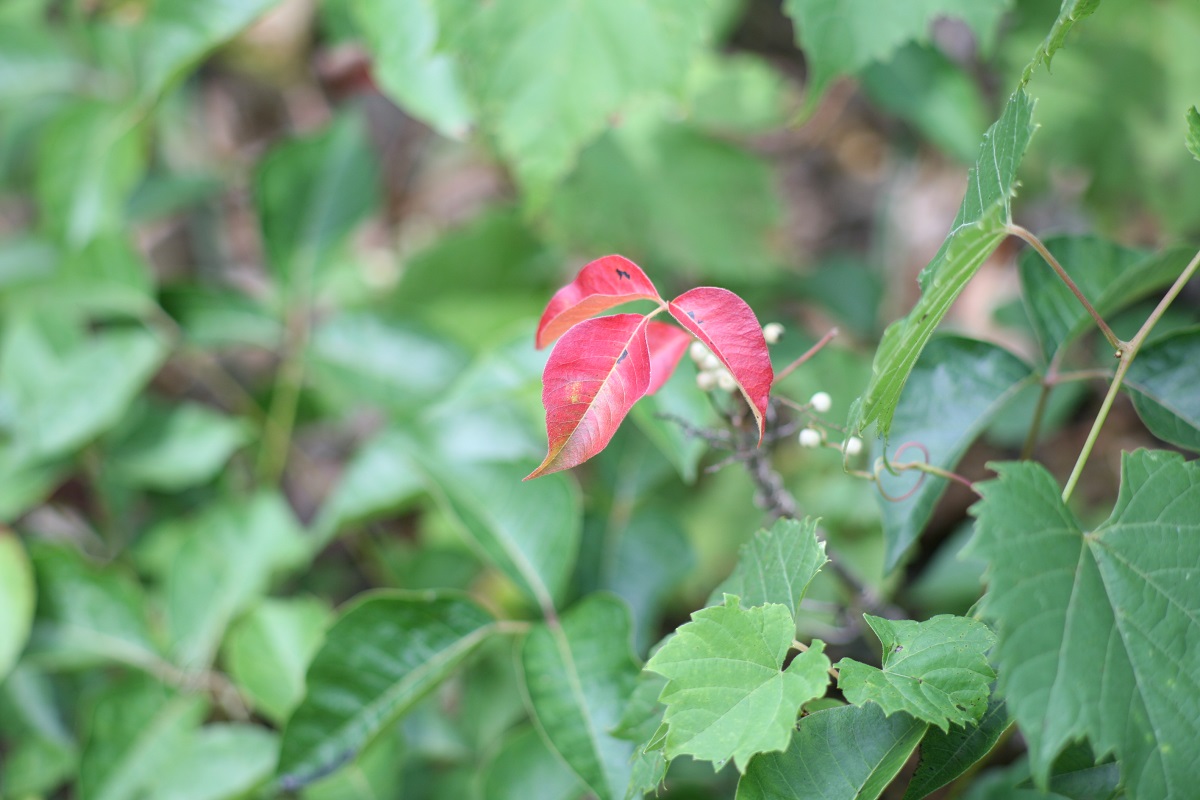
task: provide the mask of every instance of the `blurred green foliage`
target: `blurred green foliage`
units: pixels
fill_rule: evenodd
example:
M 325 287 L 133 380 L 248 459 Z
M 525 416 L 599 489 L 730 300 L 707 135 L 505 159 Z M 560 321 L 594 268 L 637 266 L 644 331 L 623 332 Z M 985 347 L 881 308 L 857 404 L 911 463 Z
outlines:
M 605 728 L 563 762 L 534 727 L 549 712 L 561 727 L 630 696 L 639 660 L 729 573 L 740 545 L 762 524 L 750 479 L 736 468 L 705 471 L 722 457 L 688 432 L 718 419 L 688 362 L 594 461 L 574 473 L 521 482 L 544 452 L 539 382 L 546 355 L 532 350 L 532 328 L 550 294 L 590 257 L 621 251 L 669 291 L 707 283 L 742 290 L 762 320 L 781 320 L 789 330 L 773 354 L 782 367 L 836 323 L 842 338 L 780 385 L 801 403 L 819 389 L 835 396 L 830 420 L 843 420 L 869 378 L 872 351 L 913 270 L 890 257 L 888 191 L 921 171 L 959 174 L 1054 18 L 1054 9 L 1035 1 L 928 2 L 894 26 L 814 0 L 778 3 L 725 0 L 324 0 L 8 0 L 0 5 L 0 795 L 7 798 L 244 798 L 293 790 L 304 798 L 577 798 L 591 790 L 622 797 L 615 776 L 654 783 L 658 762 L 627 763 L 632 743 Z M 1200 102 L 1200 6 L 1188 0 L 1108 0 L 1028 86 L 1041 127 L 1020 172 L 1031 217 L 1145 245 L 1200 232 L 1200 179 L 1184 144 L 1184 111 Z M 846 478 L 834 453 L 800 451 L 790 439 L 776 449 L 776 465 L 805 510 L 822 515 L 831 547 L 860 582 L 926 614 L 963 611 L 978 595 L 979 561 L 960 560 L 962 509 L 935 514 L 939 490 L 877 513 L 871 485 Z M 417 642 L 381 687 L 354 683 L 395 652 L 366 653 L 348 680 L 364 694 L 393 692 L 388 709 L 351 718 L 334 745 L 315 722 L 278 756 L 320 643 L 384 639 L 384 622 L 355 631 L 372 610 L 418 606 L 433 597 L 439 612 L 413 611 Z M 1157 436 L 1193 448 L 1199 419 L 1186 387 L 1132 371 L 1137 409 Z M 844 587 L 824 574 L 814 581 L 802 632 L 827 636 L 844 622 Z M 1139 252 L 1106 244 L 1095 266 L 1148 292 L 1165 282 Z M 731 774 L 673 765 L 665 797 L 729 797 Z M 597 697 L 564 694 L 564 647 L 592 656 Z M 950 467 L 1000 411 L 987 405 L 940 442 Z M 1193 375 L 1196 333 L 1185 329 L 1148 353 Z M 851 737 L 879 721 L 840 711 L 802 729 Z M 1067 338 L 1044 339 L 1051 308 L 1011 335 L 1051 356 Z M 910 429 L 948 422 L 909 396 L 900 406 Z M 1008 365 L 986 396 L 1005 398 L 1029 368 Z M 566 610 L 564 641 L 538 620 L 551 608 Z M 918 365 L 923 391 L 962 388 Z M 342 699 L 334 678 L 309 694 L 336 709 Z M 1042 435 L 1071 423 L 1068 407 Z M 1024 781 L 1020 768 L 988 781 Z

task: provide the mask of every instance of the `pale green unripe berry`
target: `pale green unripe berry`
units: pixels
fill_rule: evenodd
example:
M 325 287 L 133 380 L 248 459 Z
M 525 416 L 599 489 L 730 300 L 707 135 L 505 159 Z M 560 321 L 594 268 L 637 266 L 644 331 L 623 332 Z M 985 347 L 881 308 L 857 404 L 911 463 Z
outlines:
M 822 391 L 814 394 L 810 399 L 810 404 L 816 413 L 825 413 L 829 411 L 832 405 L 831 396 L 827 393 Z
M 802 447 L 809 448 L 815 448 L 821 445 L 822 441 L 822 435 L 818 430 L 811 428 L 805 428 L 799 432 L 799 443 Z

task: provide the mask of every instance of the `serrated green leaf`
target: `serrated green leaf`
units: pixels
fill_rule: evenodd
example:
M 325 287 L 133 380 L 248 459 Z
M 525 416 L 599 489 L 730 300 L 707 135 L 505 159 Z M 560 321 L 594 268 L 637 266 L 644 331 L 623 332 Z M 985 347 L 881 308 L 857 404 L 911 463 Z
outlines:
M 876 800 L 901 769 L 920 741 L 929 725 L 902 713 L 888 717 L 876 706 L 848 705 L 814 712 L 800 719 L 790 746 L 785 752 L 764 754 L 755 758 L 738 785 L 736 800 Z
M 348 114 L 338 118 L 326 129 L 315 135 L 286 142 L 277 146 L 260 162 L 255 178 L 256 187 L 255 198 L 269 264 L 284 287 L 285 297 L 305 298 L 317 289 L 322 271 L 329 269 L 332 255 L 356 224 L 375 208 L 378 198 L 378 170 L 361 119 Z
M 283 723 L 304 695 L 305 673 L 311 659 L 318 649 L 333 615 L 326 604 L 316 599 L 298 597 L 286 599 L 265 599 L 231 627 L 223 645 L 224 661 L 231 678 L 251 702 L 257 712 L 277 723 Z
M 649 661 L 645 668 L 666 676 L 669 681 L 659 700 L 668 706 L 664 718 L 667 727 L 665 748 L 668 759 L 684 754 L 712 762 L 717 769 L 732 758 L 741 772 L 756 753 L 787 749 L 801 705 L 823 694 L 829 682 L 829 661 L 823 652 L 825 644 L 818 639 L 783 670 L 784 661 L 794 639 L 795 623 L 787 605 L 770 604 L 743 610 L 736 596 L 726 595 L 724 604 L 697 611 Z
M 1171 248 L 1155 254 L 1124 247 L 1090 236 L 1049 237 L 1044 243 L 1101 315 L 1109 315 L 1172 283 L 1182 271 L 1194 251 L 1183 248 Z M 1092 318 L 1051 268 L 1035 250 L 1025 250 L 1018 259 L 1023 296 L 1029 318 L 1040 341 L 1045 359 L 1049 363 L 1065 347 L 1094 326 Z
M 153 778 L 145 796 L 161 800 L 229 800 L 243 797 L 271 775 L 278 754 L 278 738 L 276 733 L 260 726 L 243 723 L 219 723 L 205 726 L 192 733 Z
M 779 518 L 769 530 L 761 529 L 740 549 L 738 561 L 733 573 L 709 595 L 709 606 L 722 602 L 725 594 L 738 596 L 743 606 L 750 607 L 772 604 L 782 604 L 794 615 L 798 613 L 801 601 L 810 583 L 827 561 L 824 543 L 818 541 L 816 533 L 818 521 L 808 516 L 803 521 Z
M 527 693 L 533 716 L 550 744 L 588 787 L 602 800 L 623 799 L 630 775 L 634 743 L 615 737 L 612 732 L 620 720 L 626 702 L 633 691 L 639 670 L 630 649 L 631 631 L 628 611 L 618 599 L 593 593 L 565 613 L 558 628 L 541 622 L 532 629 L 523 647 L 521 657 Z
M 276 576 L 303 563 L 310 553 L 302 532 L 290 509 L 279 495 L 264 493 L 243 501 L 234 500 L 213 504 L 193 518 L 172 518 L 151 532 L 143 547 L 157 550 L 154 568 L 165 586 L 165 622 L 169 635 L 172 660 L 185 669 L 206 669 L 211 663 L 230 623 L 265 594 Z
M 546 800 L 575 800 L 585 791 L 585 787 L 574 773 L 565 767 L 555 754 L 548 748 L 534 728 L 527 726 L 514 733 L 509 734 L 484 772 L 482 779 L 482 800 L 527 800 L 534 797 Z
M 837 76 L 853 74 L 875 61 L 887 61 L 906 41 L 927 41 L 931 24 L 938 17 L 956 17 L 966 22 L 980 39 L 989 41 L 1000 18 L 1011 4 L 1011 0 L 922 0 L 900 4 L 883 5 L 866 0 L 787 0 L 783 9 L 795 22 L 797 42 L 804 52 L 810 68 L 808 108 L 813 108 L 830 81 Z
M 232 37 L 280 0 L 209 0 L 201 5 L 185 0 L 156 0 L 137 30 L 134 48 L 138 61 L 137 74 L 141 99 L 152 102 L 208 52 Z
M 948 235 L 937 255 L 922 271 L 918 280 L 922 293 L 921 298 L 907 316 L 889 326 L 876 353 L 870 380 L 852 427 L 860 433 L 874 422 L 880 436 L 887 438 L 901 391 L 920 353 L 956 297 L 979 267 L 1006 236 L 1005 229 L 1010 220 L 1010 202 L 1015 190 L 1016 171 L 1034 130 L 1032 120 L 1033 102 L 1019 89 L 1010 98 L 999 120 L 985 133 L 976 164 L 971 170 L 965 197 Z
M 1007 709 L 1003 701 L 993 696 L 978 724 L 964 727 L 955 726 L 946 732 L 931 726 L 920 742 L 920 761 L 902 800 L 920 800 L 958 778 L 989 753 L 1009 724 Z
M 34 576 L 30 561 L 20 540 L 10 531 L 0 525 L 0 684 L 4 681 L 24 647 L 33 621 L 35 598 Z
M 1087 736 L 1098 755 L 1116 753 L 1128 792 L 1134 797 L 1187 796 L 1198 770 L 1194 742 L 1200 739 L 1200 650 L 1190 645 L 1200 634 L 1200 594 L 1194 588 L 1200 576 L 1200 463 L 1185 463 L 1179 454 L 1141 450 L 1123 455 L 1121 487 L 1111 516 L 1097 528 L 1087 532 L 1061 501 L 1059 486 L 1042 466 L 1026 462 L 995 465 L 1000 478 L 978 486 L 984 498 L 972 509 L 977 519 L 973 552 L 990 560 L 989 590 L 979 608 L 996 623 L 998 642 L 993 654 L 1000 673 L 1000 690 L 1027 741 L 1035 779 L 1045 787 L 1055 757 L 1067 743 Z
M 1194 105 L 1186 114 L 1188 129 L 1185 139 L 1185 143 L 1188 150 L 1197 160 L 1200 160 L 1200 111 Z
M 278 769 L 280 788 L 296 789 L 346 764 L 445 678 L 496 630 L 493 616 L 464 596 L 447 593 L 418 593 L 394 591 L 361 595 L 327 632 L 324 643 L 307 670 L 305 698 L 285 726 Z
M 442 34 L 438 17 L 438 4 L 432 0 L 356 0 L 353 9 L 367 45 L 373 56 L 373 74 L 383 91 L 413 116 L 426 122 L 443 135 L 460 139 L 465 137 L 473 120 L 473 111 L 462 80 L 460 64 L 453 56 L 442 49 L 439 39 Z
M 495 133 L 499 150 L 512 165 L 517 178 L 534 206 L 546 199 L 546 190 L 569 171 L 579 151 L 595 138 L 636 99 L 680 90 L 694 52 L 711 36 L 717 3 L 688 0 L 586 0 L 566 6 L 554 0 L 499 0 L 482 7 L 465 25 L 458 49 L 466 55 L 465 66 L 484 119 Z
M 924 447 L 928 455 L 915 447 L 906 449 L 897 460 L 924 462 L 951 471 L 970 445 L 1020 390 L 1034 381 L 1030 367 L 1006 349 L 989 343 L 955 336 L 933 338 L 919 358 L 900 397 L 893 420 L 892 435 L 898 447 L 913 441 Z M 884 471 L 879 477 L 881 492 L 877 496 L 884 529 L 886 571 L 894 569 L 921 533 L 949 482 L 925 473 L 907 472 L 896 476 Z M 921 485 L 910 495 L 903 497 L 922 479 Z
M 554 234 L 568 247 L 594 252 L 621 252 L 645 267 L 690 264 L 717 278 L 745 280 L 747 274 L 766 275 L 776 264 L 769 241 L 781 218 L 781 207 L 767 163 L 749 151 L 685 125 L 663 123 L 657 116 L 641 115 L 628 120 L 581 153 L 578 168 L 556 189 L 547 212 Z M 611 210 L 603 215 L 594 214 L 597 206 Z M 729 197 L 740 198 L 737 204 L 730 204 Z
M 1069 32 L 1076 22 L 1092 14 L 1100 4 L 1100 0 L 1063 0 L 1058 18 L 1024 70 L 1021 79 L 1022 86 L 1028 82 L 1039 65 L 1044 62 L 1048 69 L 1055 53 L 1062 47 Z
M 995 637 L 986 625 L 969 618 L 942 614 L 924 622 L 889 620 L 864 614 L 866 620 L 881 642 L 883 650 L 883 665 L 881 670 L 844 657 L 836 666 L 840 673 L 838 684 L 849 702 L 860 705 L 870 702 L 880 705 L 887 715 L 904 712 L 948 732 L 950 725 L 974 725 L 987 708 L 990 684 L 996 677 L 988 663 L 987 652 L 995 642 Z
M 1131 395 L 1138 415 L 1155 436 L 1174 445 L 1200 452 L 1200 371 L 1200 328 L 1193 328 L 1153 341 L 1139 350 L 1126 375 L 1123 386 Z
M 207 711 L 206 701 L 202 695 L 180 695 L 143 676 L 136 676 L 108 689 L 97 702 L 91 714 L 88 739 L 81 758 L 78 783 L 80 800 L 139 800 L 144 797 L 162 770 L 171 764 L 187 741 L 192 731 L 199 727 Z

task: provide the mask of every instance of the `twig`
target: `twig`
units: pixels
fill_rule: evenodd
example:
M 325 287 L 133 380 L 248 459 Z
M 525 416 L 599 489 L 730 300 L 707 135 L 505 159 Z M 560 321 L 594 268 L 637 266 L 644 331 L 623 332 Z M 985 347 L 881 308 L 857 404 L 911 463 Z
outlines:
M 1091 303 L 1087 299 L 1074 281 L 1036 235 L 1019 225 L 1010 224 L 1006 228 L 1007 232 L 1020 238 L 1032 246 L 1054 270 L 1059 277 L 1093 319 L 1100 330 L 1119 355 L 1123 352 L 1125 345 L 1114 333 Z
M 1200 252 L 1199 250 L 1173 284 L 1127 346 L 1121 349 L 1122 356 L 1111 384 L 1075 465 L 1062 493 L 1062 502 L 1067 503 L 1075 488 L 1126 374 L 1141 347 L 1159 320 L 1200 266 Z
M 777 383 L 788 375 L 812 357 L 818 352 L 839 333 L 838 328 L 834 327 L 827 332 L 821 339 L 802 355 L 774 376 L 774 382 Z
M 810 648 L 809 646 L 798 640 L 793 640 L 792 647 L 802 653 L 807 652 Z M 840 674 L 838 670 L 831 666 L 826 670 L 835 680 L 840 680 Z

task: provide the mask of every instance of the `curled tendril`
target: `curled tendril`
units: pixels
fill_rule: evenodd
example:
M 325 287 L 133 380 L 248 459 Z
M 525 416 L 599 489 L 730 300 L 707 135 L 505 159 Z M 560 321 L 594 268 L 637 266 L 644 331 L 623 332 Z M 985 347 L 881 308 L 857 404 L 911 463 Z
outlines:
M 921 472 L 917 482 L 910 490 L 899 496 L 891 496 L 885 491 L 879 478 L 885 468 L 891 474 L 897 476 L 906 469 L 916 468 L 916 464 L 909 465 L 905 464 L 893 465 L 884 455 L 876 460 L 874 471 L 875 482 L 881 495 L 890 502 L 901 502 L 913 496 L 923 485 L 928 475 L 926 471 Z M 923 465 L 930 465 L 930 454 L 927 448 L 919 442 L 911 441 L 899 446 L 894 454 L 897 459 L 909 448 L 915 448 L 920 450 L 924 458 Z

